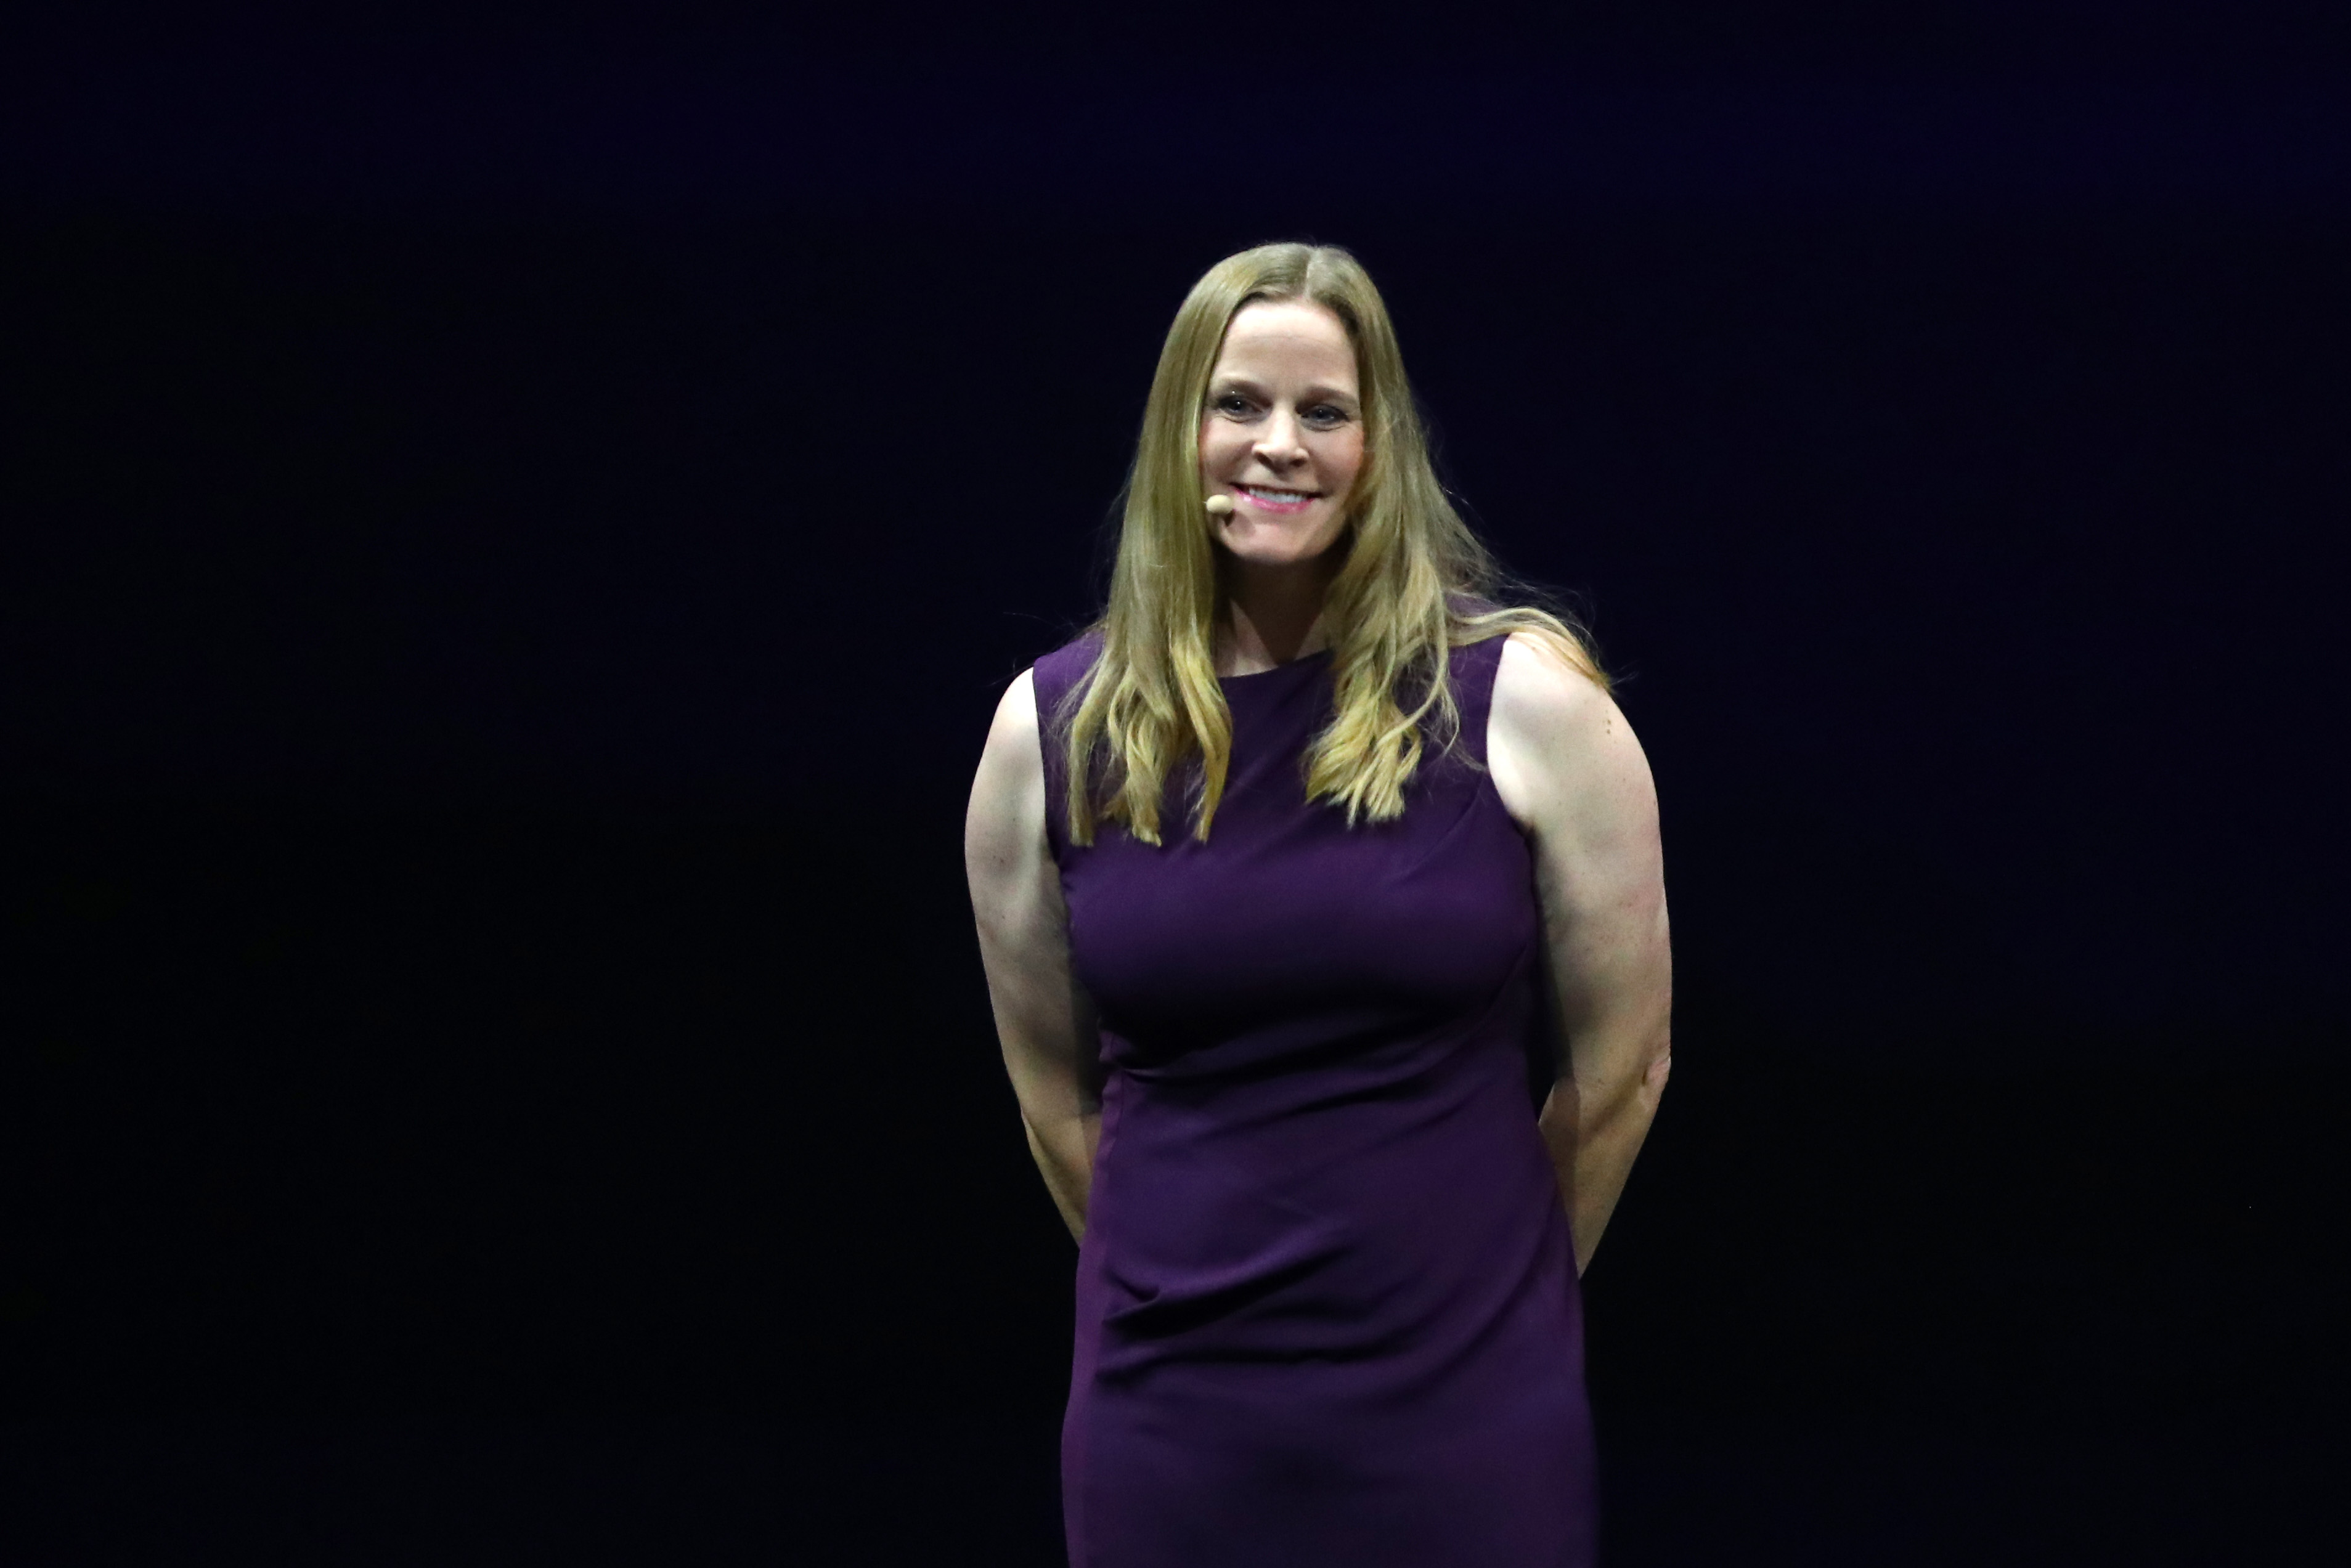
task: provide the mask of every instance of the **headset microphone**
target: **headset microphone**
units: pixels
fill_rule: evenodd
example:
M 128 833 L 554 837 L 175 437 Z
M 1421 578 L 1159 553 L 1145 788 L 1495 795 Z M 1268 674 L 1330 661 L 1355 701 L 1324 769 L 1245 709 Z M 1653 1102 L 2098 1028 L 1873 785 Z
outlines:
M 1219 494 L 1207 497 L 1205 507 L 1211 516 L 1221 517 L 1229 516 L 1235 509 L 1235 504 L 1230 497 Z

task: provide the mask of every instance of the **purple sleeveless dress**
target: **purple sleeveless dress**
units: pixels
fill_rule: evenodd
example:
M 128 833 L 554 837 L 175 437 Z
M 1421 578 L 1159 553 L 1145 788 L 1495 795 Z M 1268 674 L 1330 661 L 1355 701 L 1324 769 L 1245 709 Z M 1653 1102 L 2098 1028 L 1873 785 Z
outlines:
M 1097 1166 L 1077 1269 L 1075 1354 L 1062 1440 L 1063 1511 L 1071 1568 L 1583 1568 L 1594 1558 L 1594 1465 L 1570 1230 L 1529 1096 L 1527 1053 L 1542 1022 L 1539 913 L 1530 848 L 1483 770 L 1426 754 L 1399 821 L 1349 829 L 1339 809 L 1305 801 L 1301 758 L 1332 701 L 1328 653 L 1221 682 L 1235 727 L 1228 789 L 1206 845 L 1189 837 L 1189 804 L 1172 785 L 1160 849 L 1103 823 L 1091 849 L 1068 842 L 1052 709 L 1089 667 L 1095 643 L 1081 639 L 1037 662 L 1034 679 L 1046 743 L 1050 838 L 1067 902 L 1073 968 L 1099 1009 L 1104 1086 Z M 1500 638 L 1453 651 L 1463 748 L 1480 761 Z

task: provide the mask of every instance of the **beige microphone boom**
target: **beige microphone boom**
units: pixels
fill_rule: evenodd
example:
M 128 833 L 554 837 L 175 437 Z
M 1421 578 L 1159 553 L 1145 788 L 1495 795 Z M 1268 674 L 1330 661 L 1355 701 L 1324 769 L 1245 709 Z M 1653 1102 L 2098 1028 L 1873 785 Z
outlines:
M 1221 517 L 1231 515 L 1235 508 L 1235 504 L 1230 497 L 1219 494 L 1208 497 L 1206 503 L 1206 509 L 1213 516 Z

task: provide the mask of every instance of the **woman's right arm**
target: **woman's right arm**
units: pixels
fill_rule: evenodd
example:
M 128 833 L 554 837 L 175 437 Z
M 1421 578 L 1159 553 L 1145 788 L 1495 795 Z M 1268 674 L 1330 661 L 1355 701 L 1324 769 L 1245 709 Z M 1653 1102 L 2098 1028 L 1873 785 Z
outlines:
M 1092 1009 L 1070 971 L 1066 910 L 1046 835 L 1046 789 L 1032 674 L 1026 671 L 1010 685 L 997 708 L 970 797 L 966 829 L 967 872 L 996 1026 L 1032 1154 L 1072 1238 L 1082 1239 L 1100 1124 L 1099 1042 Z

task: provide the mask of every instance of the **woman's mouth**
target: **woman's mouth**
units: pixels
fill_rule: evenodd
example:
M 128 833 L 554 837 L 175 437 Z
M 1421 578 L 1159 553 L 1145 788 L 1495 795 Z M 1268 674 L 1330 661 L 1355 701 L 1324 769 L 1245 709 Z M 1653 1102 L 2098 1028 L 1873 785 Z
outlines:
M 1319 493 L 1259 486 L 1237 485 L 1235 490 L 1259 510 L 1276 513 L 1294 513 L 1303 510 L 1319 497 Z

